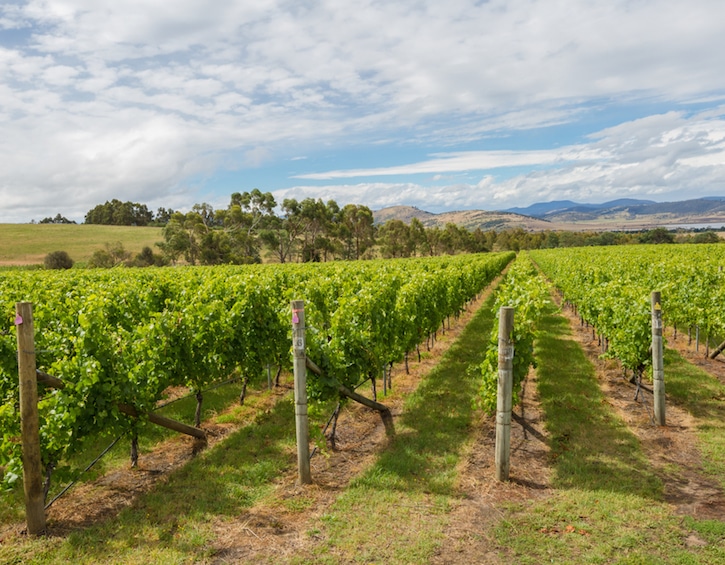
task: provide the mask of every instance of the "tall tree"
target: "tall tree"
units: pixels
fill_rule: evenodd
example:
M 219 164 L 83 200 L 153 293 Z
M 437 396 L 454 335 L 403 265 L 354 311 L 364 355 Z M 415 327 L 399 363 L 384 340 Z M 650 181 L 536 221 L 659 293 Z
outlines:
M 301 214 L 301 204 L 295 199 L 284 199 L 281 205 L 282 217 L 270 218 L 267 227 L 259 234 L 262 240 L 281 264 L 291 260 L 299 247 L 299 238 L 305 228 L 305 221 Z
M 193 211 L 186 214 L 179 212 L 172 214 L 171 218 L 162 231 L 164 241 L 157 244 L 166 258 L 174 263 L 182 256 L 190 265 L 195 265 L 200 255 L 200 241 L 207 229 L 200 215 Z
M 392 258 L 409 257 L 414 251 L 415 247 L 411 235 L 410 227 L 401 220 L 397 219 L 391 219 L 380 227 L 378 233 L 378 238 L 381 254 L 386 258 Z
M 341 209 L 338 231 L 338 236 L 342 244 L 343 249 L 342 258 L 356 260 L 361 259 L 366 251 L 374 245 L 375 241 L 375 231 L 373 214 L 369 207 L 353 204 L 349 204 Z

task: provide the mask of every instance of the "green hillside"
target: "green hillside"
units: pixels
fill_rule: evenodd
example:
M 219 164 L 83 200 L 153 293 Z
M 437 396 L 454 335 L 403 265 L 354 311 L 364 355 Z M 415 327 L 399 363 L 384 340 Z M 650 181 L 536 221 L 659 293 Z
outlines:
M 48 253 L 61 250 L 67 252 L 74 261 L 87 261 L 95 250 L 102 248 L 108 243 L 121 242 L 128 251 L 138 254 L 144 246 L 149 246 L 156 251 L 155 243 L 162 241 L 161 228 L 155 227 L 147 227 L 59 224 L 0 224 L 0 262 L 1 266 L 40 264 Z

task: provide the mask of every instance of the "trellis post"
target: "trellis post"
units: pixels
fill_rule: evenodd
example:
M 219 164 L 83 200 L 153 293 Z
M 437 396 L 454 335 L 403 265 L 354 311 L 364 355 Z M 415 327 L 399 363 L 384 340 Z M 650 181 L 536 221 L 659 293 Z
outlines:
M 37 382 L 32 303 L 20 302 L 16 304 L 16 318 L 19 377 L 19 392 L 22 446 L 23 480 L 25 497 L 27 532 L 31 535 L 42 535 L 46 528 L 42 464 L 40 447 Z
M 502 307 L 499 312 L 498 363 L 497 402 L 495 459 L 496 471 L 496 479 L 500 481 L 507 481 L 509 477 L 510 461 L 510 442 L 512 403 L 513 373 L 513 360 L 514 350 L 512 336 L 513 331 L 514 311 L 513 307 Z
M 665 393 L 663 359 L 663 347 L 662 332 L 663 328 L 661 298 L 661 293 L 655 290 L 651 295 L 652 333 L 652 357 L 653 379 L 654 407 L 655 422 L 662 427 L 666 424 L 665 411 Z
M 292 317 L 292 323 L 294 386 L 296 433 L 298 460 L 298 474 L 300 484 L 308 484 L 312 483 L 310 470 L 309 437 L 306 383 L 306 351 L 304 301 L 300 300 L 291 301 Z

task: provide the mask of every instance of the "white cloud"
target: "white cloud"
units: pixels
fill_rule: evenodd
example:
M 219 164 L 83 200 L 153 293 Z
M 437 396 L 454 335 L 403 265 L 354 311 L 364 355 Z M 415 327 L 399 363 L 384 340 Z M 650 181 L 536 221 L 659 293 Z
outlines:
M 436 154 L 435 158 L 413 164 L 382 168 L 342 170 L 295 175 L 295 178 L 314 180 L 320 180 L 374 176 L 386 176 L 443 173 L 494 169 L 499 168 L 542 165 L 572 161 L 600 159 L 606 159 L 607 155 L 598 150 L 589 149 L 585 147 L 568 147 L 563 149 L 530 151 L 474 151 Z
M 446 188 L 416 187 L 407 180 L 400 194 L 424 206 L 432 191 L 440 191 L 442 204 L 502 202 L 506 198 L 540 199 L 559 190 L 575 193 L 574 183 L 608 186 L 607 191 L 674 190 L 706 183 L 711 189 L 721 164 L 719 112 L 692 118 L 677 103 L 722 104 L 725 80 L 719 55 L 725 50 L 725 4 L 704 0 L 614 0 L 610 2 L 511 0 L 472 0 L 383 2 L 362 0 L 352 9 L 347 4 L 260 0 L 255 2 L 184 0 L 29 0 L 0 6 L 0 29 L 11 30 L 13 42 L 0 46 L 0 171 L 0 221 L 26 221 L 29 210 L 16 195 L 48 195 L 32 216 L 49 215 L 57 207 L 82 209 L 106 199 L 131 195 L 158 202 L 180 191 L 214 191 L 203 183 L 221 166 L 239 170 L 322 150 L 404 138 L 441 154 L 422 163 L 299 174 L 300 178 L 331 181 L 363 175 L 439 174 L 502 167 L 547 167 L 482 190 L 473 182 Z M 542 143 L 538 151 L 521 151 L 511 139 L 540 127 L 573 126 L 588 116 L 623 105 L 644 106 L 655 103 L 654 117 L 637 121 L 621 117 L 621 126 L 603 129 L 580 145 L 558 150 Z M 456 149 L 491 135 L 500 139 L 500 151 L 464 152 Z M 367 193 L 376 203 L 390 197 L 375 183 Z M 323 189 L 346 195 L 347 186 Z
M 339 171 L 306 177 L 316 179 L 350 178 L 364 176 L 463 171 L 522 165 L 550 165 L 543 168 L 502 180 L 487 173 L 478 183 L 450 185 L 381 182 L 328 186 L 324 188 L 325 197 L 349 201 L 365 201 L 374 209 L 401 204 L 415 205 L 430 211 L 477 208 L 496 209 L 523 206 L 542 201 L 569 199 L 582 202 L 601 202 L 625 196 L 651 197 L 656 200 L 677 200 L 722 194 L 725 175 L 725 119 L 718 113 L 712 111 L 687 118 L 680 113 L 673 112 L 624 123 L 593 134 L 591 144 L 548 151 L 495 152 L 464 152 L 408 166 L 363 170 Z M 311 198 L 321 191 L 320 187 L 297 187 L 280 193 Z

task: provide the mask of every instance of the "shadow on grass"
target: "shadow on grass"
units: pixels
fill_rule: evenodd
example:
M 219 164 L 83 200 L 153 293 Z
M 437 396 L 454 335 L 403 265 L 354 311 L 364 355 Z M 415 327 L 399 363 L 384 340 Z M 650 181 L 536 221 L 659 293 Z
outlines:
M 489 298 L 472 319 L 438 364 L 423 380 L 414 394 L 408 399 L 397 435 L 387 450 L 382 453 L 374 466 L 351 484 L 355 486 L 364 486 L 449 495 L 454 493 L 456 467 L 462 446 L 469 437 L 474 408 L 472 401 L 476 394 L 480 381 L 480 372 L 478 368 L 483 359 L 495 317 L 491 310 L 493 298 Z
M 698 419 L 697 434 L 703 456 L 703 467 L 725 487 L 725 425 L 725 386 L 715 377 L 687 361 L 677 352 L 665 349 L 665 387 L 668 401 L 677 404 Z
M 241 387 L 240 382 L 231 382 L 204 392 L 204 400 L 202 406 L 202 421 L 209 419 L 233 405 L 237 404 Z M 115 437 L 114 433 L 89 436 L 84 438 L 82 448 L 70 460 L 70 464 L 82 469 L 87 463 L 98 455 Z M 167 406 L 154 412 L 160 415 L 193 426 L 196 406 L 196 398 L 191 392 Z M 139 446 L 141 453 L 146 453 L 152 450 L 156 444 L 179 434 L 168 429 L 147 422 L 142 428 L 139 439 Z M 129 456 L 130 437 L 126 437 L 94 468 L 94 472 L 85 477 L 87 481 L 102 474 L 112 467 L 119 464 L 119 460 L 127 460 Z
M 275 478 L 294 463 L 294 410 L 290 399 L 278 401 L 270 412 L 259 416 L 255 423 L 232 434 L 217 446 L 199 455 L 187 465 L 171 474 L 167 481 L 139 498 L 132 507 L 122 512 L 116 517 L 96 526 L 71 534 L 62 548 L 53 548 L 53 559 L 81 557 L 90 561 L 102 561 L 110 555 L 121 560 L 124 552 L 146 545 L 148 551 L 180 552 L 188 557 L 188 552 L 193 550 L 195 538 L 204 538 L 203 527 L 216 516 L 225 517 L 238 515 L 251 506 L 271 489 Z M 198 550 L 202 551 L 207 544 L 201 539 Z
M 662 484 L 653 476 L 637 439 L 609 407 L 598 385 L 593 367 L 578 344 L 571 339 L 568 322 L 551 307 L 541 324 L 536 346 L 538 387 L 550 440 L 552 463 L 555 471 L 554 486 L 561 488 L 577 488 L 587 490 L 598 490 L 636 495 L 657 500 L 662 500 Z
M 687 361 L 676 351 L 666 349 L 664 353 L 665 385 L 667 396 L 672 400 L 698 418 L 725 421 L 725 405 L 723 401 L 725 397 L 725 386 L 716 378 Z

